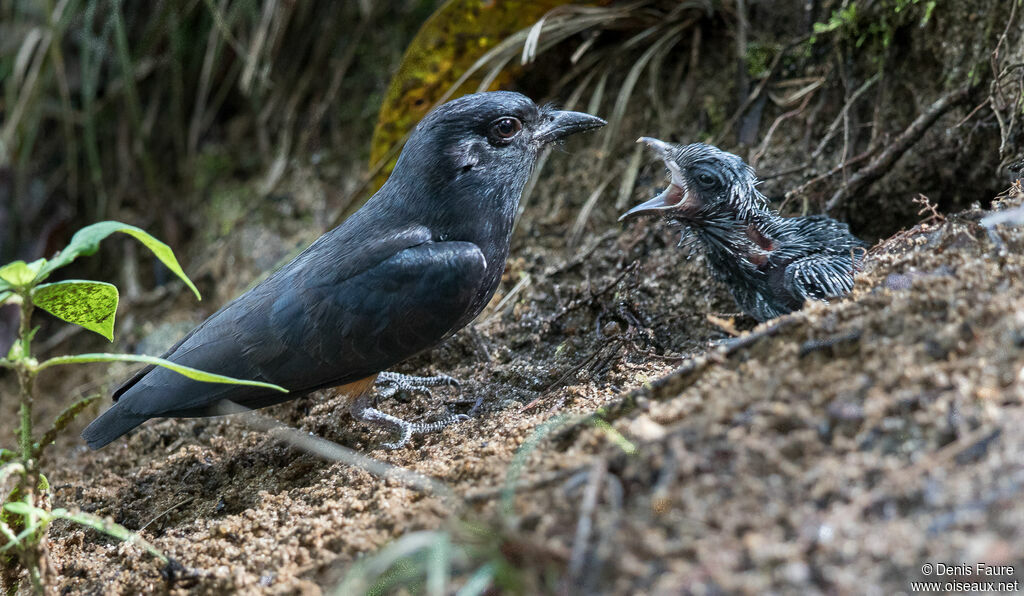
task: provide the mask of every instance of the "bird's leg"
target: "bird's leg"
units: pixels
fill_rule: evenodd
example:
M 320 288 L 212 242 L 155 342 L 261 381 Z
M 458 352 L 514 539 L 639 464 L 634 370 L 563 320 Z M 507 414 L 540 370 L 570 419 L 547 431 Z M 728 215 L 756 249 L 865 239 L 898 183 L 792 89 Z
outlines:
M 469 419 L 469 415 L 461 414 L 449 415 L 437 421 L 428 423 L 413 423 L 381 411 L 372 406 L 370 392 L 365 392 L 357 397 L 352 403 L 351 412 L 355 418 L 381 426 L 389 427 L 398 431 L 399 439 L 394 442 L 387 442 L 380 444 L 383 448 L 391 450 L 398 449 L 406 445 L 413 435 L 437 432 L 454 423 Z
M 432 397 L 431 387 L 446 386 L 459 387 L 459 381 L 447 375 L 425 376 L 415 376 L 385 371 L 378 374 L 375 382 L 379 396 L 386 399 L 394 396 L 399 393 L 409 394 L 418 391 Z

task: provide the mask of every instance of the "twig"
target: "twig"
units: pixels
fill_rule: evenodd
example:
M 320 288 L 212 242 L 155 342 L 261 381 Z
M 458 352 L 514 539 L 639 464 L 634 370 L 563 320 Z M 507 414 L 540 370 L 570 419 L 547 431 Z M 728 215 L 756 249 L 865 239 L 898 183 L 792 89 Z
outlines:
M 783 122 L 802 113 L 809 103 L 810 100 L 813 96 L 813 92 L 806 95 L 800 105 L 796 108 L 782 114 L 775 119 L 769 128 L 768 132 L 766 133 L 758 150 L 751 156 L 750 161 L 751 165 L 755 167 L 760 159 L 766 152 L 771 139 L 779 125 Z
M 622 514 L 624 495 L 622 483 L 615 474 L 607 474 L 605 484 L 605 496 L 606 506 L 598 520 L 598 533 L 593 550 L 591 569 L 593 571 L 585 575 L 582 587 L 582 593 L 590 594 L 599 593 L 594 583 L 602 580 L 600 570 L 604 569 L 606 564 L 612 553 L 612 545 Z
M 838 131 L 840 126 L 846 118 L 849 111 L 859 98 L 879 80 L 881 74 L 876 74 L 862 83 L 848 98 L 840 112 L 832 122 L 827 130 L 825 135 L 811 154 L 812 161 L 820 157 L 827 145 Z
M 954 129 L 960 127 L 967 122 L 979 111 L 991 103 L 992 99 L 990 96 L 981 103 L 973 109 L 962 119 L 958 123 L 953 126 Z
M 533 400 L 521 408 L 520 412 L 524 412 L 532 408 L 536 405 L 553 390 L 561 386 L 565 381 L 592 361 L 607 347 L 613 345 L 620 344 L 623 340 L 617 337 L 603 344 L 588 356 L 565 372 L 555 381 L 549 385 Z
M 530 286 L 532 282 L 532 276 L 527 272 L 499 302 L 485 319 L 474 326 L 475 328 L 488 327 L 492 322 L 498 318 L 505 308 L 507 304 L 526 288 Z
M 671 499 L 670 489 L 676 483 L 682 458 L 686 457 L 688 453 L 683 438 L 678 432 L 669 437 L 664 455 L 664 460 L 659 471 L 658 477 L 650 493 L 651 507 L 657 513 L 662 513 L 667 510 Z
M 811 166 L 807 161 L 806 163 L 795 166 L 782 170 L 761 176 L 758 177 L 761 182 L 801 172 Z
M 912 202 L 921 206 L 917 213 L 919 215 L 924 215 L 925 213 L 929 213 L 928 217 L 924 219 L 921 223 L 929 223 L 945 221 L 946 217 L 938 211 L 936 204 L 932 203 L 928 197 L 923 194 L 919 193 L 917 198 L 912 199 Z
M 593 520 L 598 498 L 607 470 L 607 461 L 602 458 L 597 458 L 592 467 L 580 507 L 580 515 L 575 534 L 567 575 L 564 586 L 566 594 L 570 592 L 573 586 L 579 586 L 581 582 L 593 526 Z
M 380 461 L 326 439 L 298 430 L 270 417 L 258 413 L 233 402 L 226 401 L 219 404 L 217 415 L 224 414 L 248 413 L 243 420 L 255 428 L 268 433 L 273 433 L 277 439 L 284 441 L 299 449 L 328 460 L 360 468 L 382 479 L 393 479 L 411 488 L 440 497 L 451 504 L 458 504 L 459 500 L 446 484 L 438 480 L 408 469 L 396 466 Z
M 828 350 L 843 344 L 851 344 L 858 341 L 862 337 L 863 331 L 859 328 L 854 330 L 841 334 L 819 339 L 815 339 L 804 342 L 800 347 L 798 353 L 798 358 L 803 358 L 814 352 Z
M 194 500 L 194 497 L 189 497 L 175 504 L 163 511 L 139 528 L 136 532 L 139 534 L 156 521 L 165 516 L 174 510 Z
M 511 488 L 515 494 L 546 488 L 573 476 L 586 469 L 587 466 L 577 466 L 544 474 L 535 479 L 528 482 L 518 483 Z M 464 498 L 467 504 L 471 504 L 489 501 L 501 496 L 509 489 L 503 485 L 486 489 L 482 489 L 468 493 Z
M 725 362 L 729 358 L 766 337 L 772 337 L 804 320 L 800 316 L 788 315 L 769 325 L 751 332 L 744 336 L 730 341 L 717 349 L 686 361 L 676 370 L 648 384 L 628 392 L 617 400 L 590 414 L 584 415 L 569 424 L 554 437 L 557 443 L 564 446 L 571 442 L 583 428 L 601 421 L 609 423 L 627 415 L 637 408 L 643 401 L 664 399 L 671 396 L 675 396 L 698 381 L 708 369 L 717 363 Z
M 579 298 L 574 299 L 557 313 L 545 322 L 546 325 L 556 322 L 570 312 L 579 308 L 587 304 L 591 304 L 593 300 L 603 295 L 613 288 L 628 274 L 636 270 L 639 265 L 639 261 L 633 261 L 620 272 L 616 277 L 595 293 L 591 293 L 585 301 Z
M 904 153 L 917 142 L 936 120 L 951 109 L 961 104 L 969 98 L 970 85 L 966 85 L 942 96 L 920 115 L 880 154 L 867 166 L 859 170 L 849 179 L 848 183 L 838 190 L 826 204 L 825 208 L 827 212 L 832 212 L 849 196 L 854 194 L 883 176 Z
M 858 163 L 871 156 L 873 152 L 869 150 L 840 163 L 824 173 L 808 180 L 796 188 L 787 192 L 783 201 L 779 207 L 780 211 L 785 208 L 789 201 L 795 197 L 803 195 L 810 187 L 831 177 L 853 164 Z M 809 164 L 804 166 L 808 167 Z

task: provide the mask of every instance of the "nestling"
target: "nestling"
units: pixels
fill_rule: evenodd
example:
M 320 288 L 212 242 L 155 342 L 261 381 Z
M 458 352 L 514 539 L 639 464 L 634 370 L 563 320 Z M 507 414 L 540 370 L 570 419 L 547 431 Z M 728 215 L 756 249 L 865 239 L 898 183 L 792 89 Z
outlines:
M 395 448 L 405 444 L 411 435 L 436 430 L 464 416 L 450 416 L 436 423 L 411 423 L 372 408 L 367 396 L 378 374 L 450 336 L 477 316 L 495 292 L 506 264 L 517 205 L 541 147 L 575 133 L 604 125 L 604 120 L 587 114 L 540 107 L 520 93 L 492 92 L 463 96 L 431 111 L 412 132 L 388 181 L 363 207 L 339 226 L 325 234 L 287 265 L 201 323 L 162 357 L 177 363 L 232 377 L 269 382 L 291 390 L 286 394 L 250 386 L 198 383 L 163 368 L 146 367 L 114 392 L 115 404 L 87 427 L 82 435 L 93 449 L 102 447 L 150 418 L 211 416 L 223 413 L 228 402 L 251 408 L 270 406 L 322 388 L 344 385 L 343 391 L 353 397 L 352 411 L 356 417 L 397 429 L 400 438 L 384 447 Z M 391 384 L 428 385 L 448 381 L 438 377 L 419 379 L 390 374 Z
M 845 295 L 853 289 L 855 273 L 862 261 L 866 244 L 851 234 L 847 225 L 823 215 L 787 218 L 768 208 L 766 198 L 756 189 L 757 181 L 753 169 L 739 157 L 703 143 L 680 146 L 645 137 L 637 140 L 646 144 L 663 160 L 670 173 L 670 184 L 661 194 L 623 214 L 619 221 L 644 214 L 657 215 L 684 230 L 681 245 L 689 236 L 703 250 L 712 275 L 726 284 L 742 311 L 762 322 L 801 308 L 806 300 L 827 300 Z

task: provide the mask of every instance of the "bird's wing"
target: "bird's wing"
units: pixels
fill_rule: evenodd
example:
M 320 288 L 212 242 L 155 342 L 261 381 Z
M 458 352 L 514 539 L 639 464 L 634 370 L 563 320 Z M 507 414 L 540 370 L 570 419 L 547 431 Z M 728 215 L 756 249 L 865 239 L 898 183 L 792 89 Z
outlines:
M 853 256 L 840 254 L 813 254 L 793 261 L 786 267 L 784 280 L 788 290 L 802 301 L 809 299 L 824 300 L 844 295 L 853 289 L 854 281 L 854 267 Z
M 478 246 L 465 242 L 422 243 L 399 251 L 374 266 L 343 280 L 304 267 L 272 284 L 264 283 L 218 313 L 189 336 L 168 358 L 180 364 L 240 378 L 273 382 L 300 393 L 357 380 L 389 367 L 440 341 L 463 323 L 479 297 L 487 264 Z M 148 417 L 204 415 L 224 399 L 257 408 L 295 397 L 252 387 L 198 383 L 159 368 L 144 375 L 122 395 L 120 402 L 131 413 Z
M 359 238 L 358 233 L 378 226 L 352 226 L 359 213 L 344 224 L 325 234 L 287 264 L 283 266 L 254 288 L 224 306 L 187 334 L 159 357 L 174 361 L 195 346 L 204 345 L 206 341 L 191 341 L 194 335 L 201 332 L 205 338 L 215 338 L 224 334 L 227 321 L 223 318 L 227 312 L 242 313 L 255 309 L 269 297 L 301 287 L 301 279 L 318 275 L 324 283 L 339 283 L 358 274 L 409 247 L 429 242 L 432 235 L 426 227 L 415 225 L 402 228 L 378 238 Z M 115 402 L 138 382 L 156 369 L 156 365 L 148 365 L 123 382 L 111 395 Z M 341 252 L 337 251 L 338 246 L 349 248 Z

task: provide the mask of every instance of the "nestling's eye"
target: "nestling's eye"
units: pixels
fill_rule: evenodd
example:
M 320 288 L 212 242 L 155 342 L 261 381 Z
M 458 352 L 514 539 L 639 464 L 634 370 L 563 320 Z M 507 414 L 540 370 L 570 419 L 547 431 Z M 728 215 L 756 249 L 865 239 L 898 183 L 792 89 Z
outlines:
M 717 182 L 714 176 L 706 173 L 701 173 L 697 175 L 697 181 L 701 186 L 708 187 L 714 186 Z
M 491 137 L 498 141 L 508 141 L 517 135 L 522 129 L 522 125 L 521 121 L 513 117 L 503 117 L 491 124 Z

